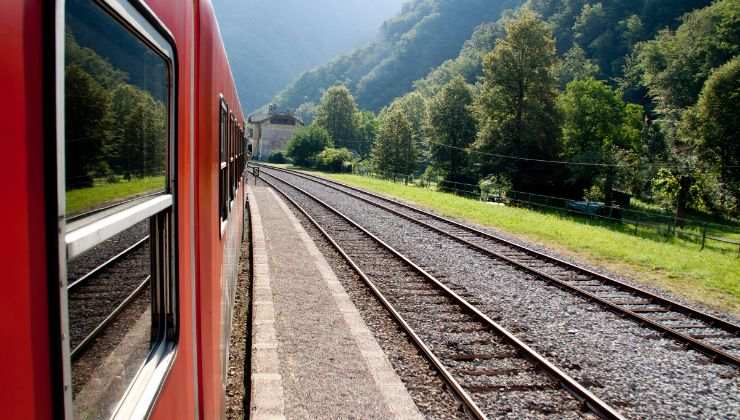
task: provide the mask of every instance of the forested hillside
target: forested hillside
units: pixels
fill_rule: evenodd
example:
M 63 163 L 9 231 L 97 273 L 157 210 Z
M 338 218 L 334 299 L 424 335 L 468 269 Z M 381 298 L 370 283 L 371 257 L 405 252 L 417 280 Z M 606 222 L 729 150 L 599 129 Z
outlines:
M 268 103 L 278 91 L 305 71 L 322 64 L 338 54 L 346 52 L 371 41 L 376 35 L 382 22 L 400 11 L 403 0 L 311 0 L 214 0 L 214 5 L 242 100 L 246 108 L 252 110 Z
M 660 30 L 677 27 L 684 13 L 709 5 L 712 0 L 645 0 L 633 1 L 611 0 L 529 0 L 525 5 L 550 24 L 556 44 L 556 50 L 562 60 L 557 69 L 561 89 L 570 81 L 577 77 L 594 76 L 616 84 L 624 79 L 624 67 L 635 44 L 653 38 Z M 431 94 L 455 76 L 460 75 L 473 84 L 482 73 L 482 56 L 494 48 L 496 40 L 504 35 L 503 27 L 504 17 L 500 21 L 486 23 L 477 28 L 472 38 L 466 42 L 458 57 L 445 63 L 417 82 L 416 86 L 422 93 Z M 638 96 L 641 92 L 628 92 Z
M 470 38 L 475 28 L 482 23 L 497 20 L 505 9 L 518 6 L 522 0 L 414 0 L 405 4 L 400 15 L 384 23 L 381 33 L 375 42 L 348 55 L 341 56 L 324 66 L 306 73 L 277 96 L 274 101 L 279 107 L 296 109 L 304 105 L 304 109 L 318 102 L 323 92 L 337 82 L 345 83 L 355 95 L 360 106 L 376 111 L 410 90 L 414 81 L 423 77 L 446 60 L 456 56 L 464 42 Z
M 427 174 L 442 178 L 442 189 L 459 183 L 614 203 L 618 197 L 632 197 L 675 212 L 680 219 L 690 210 L 736 217 L 740 214 L 740 125 L 736 106 L 740 103 L 740 0 L 633 0 L 529 0 L 521 7 L 501 13 L 502 2 L 482 4 L 472 0 L 456 15 L 450 2 L 422 0 L 407 4 L 401 16 L 385 24 L 383 40 L 307 74 L 278 98 L 282 106 L 295 106 L 324 94 L 317 107 L 303 105 L 302 110 L 314 108 L 317 126 L 327 131 L 333 145 L 355 151 L 355 160 L 335 167 L 357 166 L 394 176 Z M 425 33 L 433 39 L 437 31 L 424 32 L 427 24 L 447 19 L 446 26 L 460 22 L 471 34 L 458 53 L 412 83 L 408 80 L 429 58 L 440 59 L 442 52 L 430 52 L 437 44 L 418 34 Z M 503 16 L 473 25 L 471 7 L 476 6 Z M 342 114 L 343 128 L 336 131 L 332 122 Z M 377 118 L 362 109 L 379 110 Z

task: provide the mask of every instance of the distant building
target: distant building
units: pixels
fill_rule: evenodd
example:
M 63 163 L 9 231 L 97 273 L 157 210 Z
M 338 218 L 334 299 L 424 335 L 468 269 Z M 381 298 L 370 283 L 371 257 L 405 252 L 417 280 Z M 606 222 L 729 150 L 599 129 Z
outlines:
M 273 152 L 284 150 L 288 142 L 292 137 L 295 130 L 304 126 L 303 121 L 291 112 L 282 112 L 277 110 L 274 106 L 270 106 L 269 112 L 263 114 L 257 114 L 250 116 L 248 120 L 249 126 L 249 135 L 253 149 L 253 157 L 258 160 L 266 160 Z

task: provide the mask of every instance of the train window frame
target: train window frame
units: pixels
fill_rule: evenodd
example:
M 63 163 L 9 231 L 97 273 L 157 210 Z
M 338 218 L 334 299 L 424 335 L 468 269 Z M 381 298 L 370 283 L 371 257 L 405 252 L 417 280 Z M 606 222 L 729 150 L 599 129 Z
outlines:
M 177 175 L 177 108 L 178 76 L 177 53 L 173 36 L 166 27 L 144 3 L 134 0 L 90 0 L 112 20 L 162 59 L 167 73 L 167 151 L 165 159 L 165 184 L 162 192 L 105 208 L 88 216 L 81 222 L 69 222 L 66 212 L 65 159 L 66 148 L 65 131 L 65 55 L 66 9 L 64 0 L 55 3 L 55 71 L 56 133 L 55 137 L 56 159 L 49 163 L 54 166 L 49 172 L 51 179 L 55 178 L 56 220 L 57 243 L 52 245 L 58 258 L 52 272 L 53 280 L 59 287 L 58 301 L 61 335 L 61 374 L 63 385 L 63 410 L 66 419 L 74 418 L 70 337 L 67 266 L 69 260 L 138 223 L 150 219 L 152 257 L 156 262 L 152 264 L 152 325 L 152 339 L 148 355 L 120 398 L 110 418 L 146 418 L 151 412 L 173 364 L 177 350 L 179 337 L 179 289 Z
M 236 125 L 236 118 L 231 112 L 230 115 L 229 145 L 228 170 L 228 199 L 230 212 L 233 208 L 233 206 L 235 195 L 235 191 L 233 187 L 234 177 L 234 144 Z
M 228 180 L 228 155 L 227 147 L 229 120 L 230 111 L 223 94 L 219 94 L 219 118 L 218 165 L 219 178 L 218 183 L 218 217 L 220 237 L 223 237 L 226 231 L 230 210 L 228 205 L 226 188 Z

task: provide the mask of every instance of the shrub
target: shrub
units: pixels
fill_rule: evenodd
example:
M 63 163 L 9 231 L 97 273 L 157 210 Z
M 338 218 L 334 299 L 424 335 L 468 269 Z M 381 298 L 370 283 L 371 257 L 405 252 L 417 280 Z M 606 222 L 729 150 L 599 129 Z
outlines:
M 604 201 L 605 197 L 604 193 L 600 185 L 596 184 L 584 190 L 583 194 L 583 198 L 587 201 L 595 202 L 599 202 Z
M 297 130 L 287 145 L 286 155 L 291 158 L 294 164 L 301 166 L 313 166 L 316 156 L 328 147 L 333 147 L 332 141 L 327 131 L 313 124 L 311 126 Z
M 481 199 L 484 201 L 497 201 L 506 197 L 512 189 L 512 181 L 507 175 L 490 175 L 479 181 L 479 186 L 481 194 Z
M 320 153 L 316 158 L 316 165 L 318 169 L 333 172 L 350 172 L 353 159 L 352 153 L 346 148 L 337 149 L 333 148 L 327 148 Z
M 279 164 L 283 164 L 288 163 L 288 160 L 284 152 L 280 151 L 275 151 L 277 152 L 273 152 L 267 159 L 267 162 L 270 163 Z

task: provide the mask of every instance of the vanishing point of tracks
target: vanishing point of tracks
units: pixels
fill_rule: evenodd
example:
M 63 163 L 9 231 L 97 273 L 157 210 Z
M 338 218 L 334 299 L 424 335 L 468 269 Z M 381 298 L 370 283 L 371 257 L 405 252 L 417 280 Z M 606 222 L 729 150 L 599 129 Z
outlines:
M 574 294 L 601 305 L 607 309 L 650 328 L 710 357 L 714 361 L 740 367 L 740 326 L 601 274 L 592 271 L 491 234 L 378 195 L 339 183 L 303 173 L 274 168 L 268 168 L 308 180 L 389 212 L 461 243 L 482 254 L 505 263 Z
M 623 417 L 581 385 L 465 300 L 465 295 L 458 294 L 375 236 L 324 202 L 309 193 L 276 178 L 281 186 L 262 178 L 303 213 L 349 263 L 438 371 L 465 406 L 469 414 L 479 419 L 509 416 L 520 418 L 599 418 L 619 419 Z

